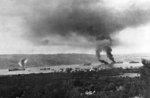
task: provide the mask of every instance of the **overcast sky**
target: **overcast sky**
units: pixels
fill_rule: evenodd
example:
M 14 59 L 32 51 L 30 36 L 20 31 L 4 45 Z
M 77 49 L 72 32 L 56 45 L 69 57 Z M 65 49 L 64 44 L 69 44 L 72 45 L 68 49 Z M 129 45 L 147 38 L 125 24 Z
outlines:
M 113 51 L 114 54 L 135 53 L 150 53 L 150 18 L 150 0 L 0 0 L 0 54 L 4 54 L 37 53 L 53 53 L 51 54 L 58 53 L 95 53 L 95 37 L 101 35 L 108 35 L 114 40 Z

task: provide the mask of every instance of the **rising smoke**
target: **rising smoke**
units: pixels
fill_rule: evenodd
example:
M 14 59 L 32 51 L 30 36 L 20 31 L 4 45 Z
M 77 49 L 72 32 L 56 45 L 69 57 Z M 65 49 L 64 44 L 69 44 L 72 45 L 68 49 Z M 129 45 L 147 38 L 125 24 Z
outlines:
M 40 7 L 44 3 L 39 3 L 38 7 L 36 2 L 36 4 L 32 5 L 33 9 L 33 16 L 32 14 L 28 16 L 24 17 L 26 26 L 28 30 L 29 33 L 25 35 L 27 39 L 31 41 L 33 44 L 40 45 L 50 45 L 56 42 L 64 44 L 63 39 L 68 40 L 66 41 L 78 44 L 71 39 L 81 37 L 85 38 L 89 43 L 95 43 L 95 38 L 103 36 L 107 37 L 111 41 L 109 45 L 108 44 L 109 49 L 105 49 L 108 56 L 112 61 L 114 60 L 112 55 L 111 52 L 112 51 L 111 46 L 118 44 L 120 42 L 114 41 L 114 40 L 111 35 L 115 34 L 125 28 L 130 27 L 135 27 L 141 25 L 148 22 L 150 18 L 150 10 L 137 7 L 130 7 L 125 10 L 121 11 L 119 11 L 109 8 L 104 4 L 103 0 L 53 0 L 49 1 L 47 0 L 43 0 L 43 2 L 48 6 Z M 100 44 L 96 50 L 97 55 L 97 57 L 101 55 L 97 53 L 101 51 L 102 50 L 97 50 L 101 47 Z M 97 39 L 97 42 L 102 42 L 101 40 Z M 53 37 L 56 37 L 56 40 L 52 40 Z M 82 44 L 82 48 L 86 45 Z M 80 39 L 78 43 L 80 46 Z M 41 1 L 37 0 L 37 2 Z
M 100 53 L 103 51 L 105 51 L 108 58 L 114 63 L 115 63 L 114 57 L 113 56 L 111 52 L 112 52 L 111 43 L 111 41 L 112 43 L 111 38 L 103 36 L 98 37 L 96 38 L 97 42 L 96 47 L 97 45 L 96 50 L 96 55 L 98 60 L 103 63 L 108 64 L 107 62 L 101 59 L 101 57 Z

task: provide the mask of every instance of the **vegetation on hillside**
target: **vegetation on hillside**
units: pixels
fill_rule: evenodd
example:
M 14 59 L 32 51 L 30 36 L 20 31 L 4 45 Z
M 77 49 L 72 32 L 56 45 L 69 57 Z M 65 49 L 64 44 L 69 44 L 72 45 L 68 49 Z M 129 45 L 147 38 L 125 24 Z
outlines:
M 88 62 L 96 62 L 97 60 L 95 56 L 96 55 L 84 54 L 31 54 L 33 55 L 29 54 L 25 54 L 19 55 L 21 54 L 15 55 L 16 54 L 12 55 L 0 55 L 0 69 L 3 68 L 18 67 L 18 63 L 20 60 L 21 59 L 26 57 L 28 60 L 27 66 L 30 67 L 46 66 L 57 65 L 62 65 L 77 64 L 82 64 Z
M 0 69 L 5 68 L 9 68 L 18 67 L 18 63 L 20 60 L 21 59 L 26 57 L 28 60 L 27 67 L 32 67 L 45 66 L 60 65 L 64 65 L 79 64 L 90 63 L 94 62 L 98 62 L 98 61 L 95 55 L 89 54 L 13 54 L 11 55 L 0 55 Z M 122 61 L 120 62 L 127 61 L 133 61 L 131 60 L 139 61 L 139 63 L 141 59 L 141 55 L 140 58 L 137 56 L 123 55 L 125 56 L 120 55 L 116 55 L 118 56 L 114 56 L 116 61 Z M 103 59 L 107 58 L 104 56 L 102 56 Z
M 131 98 L 135 96 L 139 96 L 142 95 L 144 82 L 138 77 L 131 78 L 129 77 L 119 77 L 117 76 L 121 73 L 131 72 L 132 70 L 130 69 L 125 70 L 120 68 L 115 68 L 111 69 L 107 69 L 98 71 L 99 72 L 93 71 L 89 71 L 85 72 L 81 71 L 72 72 L 68 71 L 67 73 L 61 72 L 54 73 L 40 74 L 21 75 L 13 76 L 6 76 L 0 77 L 0 98 Z M 132 71 L 138 72 L 140 72 L 138 70 L 134 70 Z

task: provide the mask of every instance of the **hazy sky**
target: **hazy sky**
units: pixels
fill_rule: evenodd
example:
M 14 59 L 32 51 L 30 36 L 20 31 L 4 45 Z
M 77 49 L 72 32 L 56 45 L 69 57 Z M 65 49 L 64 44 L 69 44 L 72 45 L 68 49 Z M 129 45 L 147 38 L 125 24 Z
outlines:
M 28 53 L 95 53 L 95 35 L 100 34 L 105 34 L 111 36 L 114 41 L 113 49 L 113 53 L 150 53 L 150 18 L 150 0 L 0 0 L 0 54 Z

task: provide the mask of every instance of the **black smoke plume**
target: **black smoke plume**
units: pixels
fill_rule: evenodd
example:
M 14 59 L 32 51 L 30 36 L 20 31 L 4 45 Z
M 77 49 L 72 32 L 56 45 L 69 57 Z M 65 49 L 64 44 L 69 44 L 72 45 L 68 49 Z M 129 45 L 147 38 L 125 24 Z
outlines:
M 112 48 L 109 46 L 111 46 L 111 42 L 112 42 L 110 37 L 101 36 L 96 38 L 97 42 L 96 53 L 97 59 L 101 62 L 105 64 L 108 64 L 108 62 L 105 62 L 107 61 L 101 59 L 101 52 L 104 51 L 105 51 L 108 58 L 114 63 L 115 63 L 114 56 L 113 58 L 112 52 Z
M 110 48 L 112 46 L 119 42 L 113 40 L 111 35 L 115 34 L 125 28 L 130 27 L 135 27 L 141 25 L 148 22 L 150 18 L 150 11 L 149 9 L 145 9 L 134 7 L 130 7 L 127 9 L 122 11 L 118 11 L 114 9 L 109 8 L 104 4 L 103 0 L 53 0 L 49 1 L 47 0 L 43 0 L 43 2 L 48 6 L 41 7 L 43 3 L 40 4 L 40 3 L 32 5 L 32 9 L 33 13 L 32 14 L 25 17 L 25 22 L 27 29 L 29 33 L 25 35 L 27 39 L 36 45 L 51 45 L 55 44 L 68 45 L 75 45 L 76 47 L 80 46 L 85 47 L 90 43 L 95 43 L 95 38 L 102 36 L 109 37 L 111 40 Z M 80 40 L 78 40 L 78 37 L 82 37 L 87 40 L 86 44 Z M 110 51 L 107 51 L 107 53 L 113 61 L 113 57 Z M 77 40 L 72 40 L 75 38 Z

